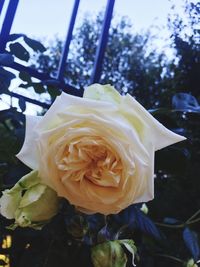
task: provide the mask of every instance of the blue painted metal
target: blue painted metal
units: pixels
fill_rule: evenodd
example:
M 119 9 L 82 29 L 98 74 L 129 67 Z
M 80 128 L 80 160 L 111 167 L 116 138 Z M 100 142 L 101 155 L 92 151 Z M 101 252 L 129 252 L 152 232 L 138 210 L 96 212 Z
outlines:
M 39 72 L 36 70 L 18 63 L 14 62 L 10 67 L 16 70 L 21 71 L 25 71 L 45 84 L 45 81 L 50 80 L 66 93 L 71 94 L 77 96 L 83 96 L 83 89 L 78 89 L 64 82 L 64 71 L 67 63 L 67 59 L 74 26 L 77 15 L 80 0 L 74 0 L 74 6 L 72 12 L 70 23 L 64 46 L 59 64 L 57 77 L 53 78 L 47 74 Z M 95 60 L 94 67 L 91 77 L 91 83 L 98 82 L 100 78 L 102 69 L 102 65 L 105 51 L 108 39 L 109 31 L 115 0 L 108 0 L 101 34 L 96 54 Z M 10 0 L 6 13 L 2 27 L 0 35 L 0 53 L 5 52 L 6 43 L 7 43 L 12 25 L 15 15 L 19 0 Z M 9 92 L 8 94 L 14 97 L 18 98 L 22 98 L 26 101 L 40 106 L 45 108 L 49 108 L 49 104 L 38 101 L 21 95 L 13 92 Z M 1 12 L 5 0 L 0 0 L 0 12 Z
M 108 39 L 109 34 L 109 30 L 112 18 L 113 11 L 115 2 L 115 0 L 108 0 L 105 14 L 104 19 L 102 30 L 95 58 L 95 61 L 93 71 L 91 77 L 91 83 L 94 83 L 99 82 L 101 74 L 103 61 L 106 47 Z
M 63 80 L 64 73 L 66 65 L 67 57 L 68 56 L 70 43 L 72 39 L 72 35 L 77 14 L 79 5 L 80 4 L 80 0 L 75 0 L 74 2 L 74 6 L 72 12 L 71 18 L 66 39 L 62 53 L 61 59 L 60 59 L 58 71 L 57 78 L 59 80 Z
M 5 0 L 1 0 L 0 3 L 0 16 L 4 5 Z
M 44 108 L 47 108 L 47 110 L 50 106 L 51 105 L 44 102 L 39 101 L 34 99 L 29 98 L 19 94 L 12 92 L 10 92 L 7 94 L 11 96 L 19 99 L 22 98 L 27 102 L 34 104 L 38 106 L 40 106 Z
M 25 66 L 21 64 L 15 62 L 11 64 L 10 63 L 10 67 L 14 69 L 19 71 L 23 71 L 29 73 L 31 76 L 40 80 L 47 80 L 52 79 L 48 74 L 39 72 L 36 70 L 27 66 Z
M 0 35 L 0 53 L 4 51 L 6 46 L 7 41 L 9 36 L 12 25 L 15 15 L 16 11 L 19 1 L 20 0 L 10 0 L 9 5 L 8 5 L 6 13 L 2 27 Z
M 75 95 L 76 96 L 80 96 L 80 98 L 83 94 L 83 89 L 78 89 L 70 85 L 49 76 L 48 74 L 39 72 L 36 70 L 32 68 L 25 66 L 22 65 L 18 63 L 14 62 L 9 67 L 16 70 L 21 71 L 23 71 L 28 73 L 33 77 L 45 82 L 47 79 L 47 81 L 51 80 L 55 84 L 56 83 L 58 87 L 59 87 L 65 92 L 69 94 Z

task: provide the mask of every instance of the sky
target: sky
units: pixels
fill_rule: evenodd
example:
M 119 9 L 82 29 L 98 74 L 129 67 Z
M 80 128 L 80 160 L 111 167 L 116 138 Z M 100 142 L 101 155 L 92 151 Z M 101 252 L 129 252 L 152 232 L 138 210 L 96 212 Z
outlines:
M 20 0 L 12 27 L 11 33 L 24 33 L 31 37 L 41 40 L 52 40 L 57 36 L 64 38 L 66 35 L 74 1 L 72 0 Z M 115 19 L 116 19 L 122 16 L 128 16 L 133 26 L 133 31 L 139 32 L 143 29 L 147 29 L 153 25 L 157 25 L 161 29 L 164 24 L 166 26 L 168 13 L 170 12 L 170 8 L 173 2 L 175 4 L 179 13 L 182 13 L 183 0 L 116 0 L 114 9 Z M 81 21 L 85 14 L 89 13 L 95 16 L 99 12 L 105 9 L 107 1 L 105 0 L 81 0 L 75 26 L 80 25 Z M 160 40 L 156 45 L 160 46 L 164 45 L 162 38 L 168 36 L 168 31 L 163 29 L 156 32 L 160 35 Z M 9 0 L 5 0 L 5 2 L 0 19 L 0 30 L 2 25 L 3 19 Z M 36 97 L 33 92 L 25 92 L 27 96 Z M 31 105 L 27 110 L 28 113 L 35 112 Z M 6 103 L 0 102 L 0 109 L 5 108 Z M 23 92 L 23 89 L 17 89 L 17 92 Z M 9 100 L 4 99 L 4 102 L 9 101 Z
M 54 38 L 56 34 L 62 37 L 66 35 L 69 21 L 73 5 L 74 0 L 20 0 L 11 32 L 22 32 L 32 36 L 41 38 L 42 37 Z M 170 10 L 171 2 L 175 3 L 180 13 L 183 0 L 116 0 L 115 2 L 114 13 L 118 16 L 128 16 L 131 20 L 136 30 L 140 30 L 142 28 L 147 28 L 153 24 L 162 25 L 166 25 L 167 14 L 168 14 Z M 86 12 L 89 12 L 94 15 L 105 8 L 107 0 L 81 0 L 80 3 L 77 19 L 77 24 L 80 23 L 81 19 Z M 0 19 L 0 27 L 2 21 Z M 6 0 L 7 4 L 8 0 Z

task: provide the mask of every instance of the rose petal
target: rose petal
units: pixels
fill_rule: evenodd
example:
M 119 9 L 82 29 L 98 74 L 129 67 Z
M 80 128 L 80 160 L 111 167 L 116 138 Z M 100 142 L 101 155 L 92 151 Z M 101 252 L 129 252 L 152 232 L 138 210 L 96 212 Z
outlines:
M 36 185 L 32 187 L 28 190 L 27 190 L 23 196 L 23 197 L 20 203 L 19 208 L 23 208 L 27 206 L 32 204 L 32 203 L 37 201 L 39 199 L 46 189 L 47 186 L 42 184 L 37 184 L 39 185 Z
M 115 104 L 121 106 L 122 104 L 122 113 L 124 108 L 125 113 L 129 113 L 133 120 L 135 120 L 134 125 L 136 128 L 140 128 L 142 126 L 146 125 L 150 132 L 151 130 L 152 132 L 151 138 L 154 140 L 155 151 L 178 142 L 185 140 L 186 138 L 182 136 L 176 134 L 169 130 L 160 123 L 141 105 L 134 98 L 128 94 L 125 96 L 121 96 L 113 86 L 107 85 L 93 84 L 85 89 L 84 97 L 94 99 L 101 101 L 107 101 Z M 145 125 L 137 123 L 142 119 L 144 124 Z M 137 116 L 134 115 L 137 114 Z
M 124 109 L 131 114 L 132 109 L 135 113 L 137 113 L 139 118 L 143 120 L 145 124 L 149 126 L 148 128 L 149 130 L 148 135 L 149 133 L 149 139 L 153 142 L 155 149 L 155 150 L 159 150 L 165 147 L 181 141 L 185 140 L 186 138 L 177 134 L 176 134 L 169 130 L 156 120 L 145 108 L 136 101 L 133 97 L 128 94 L 127 95 L 123 97 L 123 99 Z
M 67 111 L 69 107 L 72 107 L 76 113 L 81 115 L 82 111 L 82 110 L 79 111 L 80 107 L 81 108 L 86 111 L 87 111 L 89 107 L 90 110 L 97 110 L 106 112 L 113 111 L 117 110 L 116 106 L 110 103 L 102 101 L 100 102 L 95 100 L 78 97 L 73 96 L 62 92 L 62 94 L 56 98 L 56 99 L 49 109 L 47 113 L 43 116 L 42 120 L 38 125 L 37 130 L 41 131 L 42 130 L 46 130 L 54 128 L 63 123 L 63 122 L 57 115 L 60 113 L 65 113 L 65 111 Z
M 25 140 L 21 150 L 20 151 L 16 156 L 18 158 L 25 164 L 31 168 L 32 169 L 38 169 L 38 164 L 37 149 L 36 142 L 37 134 L 35 131 L 35 129 L 37 125 L 42 119 L 42 117 L 40 116 L 34 116 L 26 115 L 26 125 Z
M 93 84 L 85 88 L 84 94 L 83 96 L 84 98 L 88 98 L 90 99 L 104 101 L 116 104 L 120 104 L 121 100 L 121 96 L 118 92 L 114 87 L 108 84 L 104 85 L 98 84 Z
M 5 190 L 3 193 L 2 197 L 0 199 L 0 212 L 2 215 L 8 219 L 14 219 L 16 210 L 17 210 L 19 204 L 21 199 L 21 191 L 15 191 L 15 193 L 10 193 L 10 190 Z
M 144 186 L 145 190 L 143 194 L 138 196 L 134 199 L 134 203 L 138 203 L 145 202 L 152 200 L 154 197 L 154 153 L 154 146 L 153 148 L 152 144 L 149 144 L 148 150 L 149 152 L 149 163 L 147 169 L 146 174 L 144 178 L 146 183 Z

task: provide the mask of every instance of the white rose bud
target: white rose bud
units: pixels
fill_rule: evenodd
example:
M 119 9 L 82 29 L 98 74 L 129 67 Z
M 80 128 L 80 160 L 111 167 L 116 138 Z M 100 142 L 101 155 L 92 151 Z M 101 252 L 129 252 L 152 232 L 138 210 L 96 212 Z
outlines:
M 132 253 L 132 266 L 136 266 L 134 263 L 134 258 L 136 250 L 137 250 L 134 244 L 134 240 L 125 239 L 124 240 L 106 241 L 108 242 L 101 243 L 95 246 L 91 249 L 91 257 L 94 267 L 126 267 L 127 261 L 127 257 L 123 247 L 124 247 L 126 251 L 127 249 L 131 255 Z
M 33 171 L 20 179 L 12 189 L 3 191 L 3 195 L 0 199 L 0 213 L 8 219 L 15 219 L 15 223 L 9 228 L 13 229 L 18 226 L 23 227 L 29 227 L 39 229 L 53 217 L 57 213 L 58 209 L 58 198 L 56 192 L 46 185 L 42 183 L 38 175 L 38 171 Z
M 198 267 L 198 266 L 194 261 L 193 259 L 190 259 L 187 263 L 186 267 Z
M 127 262 L 127 257 L 121 246 L 118 242 L 114 241 L 110 241 L 103 243 L 96 246 L 92 248 L 91 256 L 94 267 L 125 267 Z

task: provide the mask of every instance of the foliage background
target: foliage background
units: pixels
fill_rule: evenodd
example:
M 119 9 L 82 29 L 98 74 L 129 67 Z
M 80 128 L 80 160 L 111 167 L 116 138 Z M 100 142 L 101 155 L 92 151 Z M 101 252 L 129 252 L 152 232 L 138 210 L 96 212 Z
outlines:
M 12 235 L 12 246 L 8 248 L 0 248 L 0 254 L 8 254 L 10 258 L 10 264 L 14 267 L 29 267 L 91 266 L 90 247 L 102 241 L 115 239 L 117 234 L 119 239 L 129 238 L 134 240 L 138 250 L 137 255 L 137 266 L 145 267 L 186 266 L 189 259 L 193 258 L 195 263 L 199 260 L 200 252 L 199 244 L 200 228 L 200 199 L 199 195 L 200 181 L 200 171 L 199 167 L 200 157 L 200 107 L 197 101 L 200 101 L 199 86 L 200 55 L 199 28 L 200 3 L 185 2 L 185 19 L 181 18 L 173 9 L 168 21 L 174 53 L 174 58 L 169 61 L 164 52 L 159 52 L 152 48 L 151 44 L 154 38 L 150 30 L 139 34 L 130 34 L 130 24 L 126 18 L 122 18 L 117 24 L 111 27 L 110 34 L 103 67 L 101 83 L 112 83 L 123 94 L 127 87 L 129 93 L 138 99 L 161 122 L 170 129 L 187 137 L 187 141 L 166 148 L 156 153 L 155 172 L 155 199 L 148 204 L 148 215 L 141 211 L 141 205 L 134 205 L 123 211 L 118 215 L 112 215 L 105 218 L 100 215 L 86 216 L 77 212 L 65 201 L 61 204 L 59 214 L 41 232 L 29 229 L 17 229 L 13 232 L 6 229 L 10 222 L 1 217 L 0 232 L 0 240 L 1 244 L 7 235 Z M 19 179 L 30 170 L 14 157 L 23 145 L 25 120 L 23 113 L 26 109 L 26 104 L 22 97 L 19 101 L 19 111 L 12 107 L 6 110 L 0 111 L 0 182 L 1 190 L 11 187 Z M 55 76 L 62 46 L 62 40 L 56 40 L 46 50 L 42 44 L 23 35 L 16 34 L 10 36 L 10 40 L 7 46 L 7 52 L 0 55 L 0 74 L 1 94 L 7 93 L 12 79 L 16 76 L 7 68 L 16 58 L 29 63 L 32 67 Z M 88 84 L 93 65 L 97 42 L 102 22 L 102 13 L 94 21 L 86 17 L 82 25 L 76 30 L 67 66 L 65 72 L 65 82 L 79 87 L 83 87 Z M 16 75 L 21 79 L 20 86 L 28 90 L 31 86 L 37 94 L 48 93 L 52 102 L 60 92 L 56 85 L 34 80 L 28 73 L 21 72 Z M 5 261 L 1 260 L 0 265 L 4 265 Z

